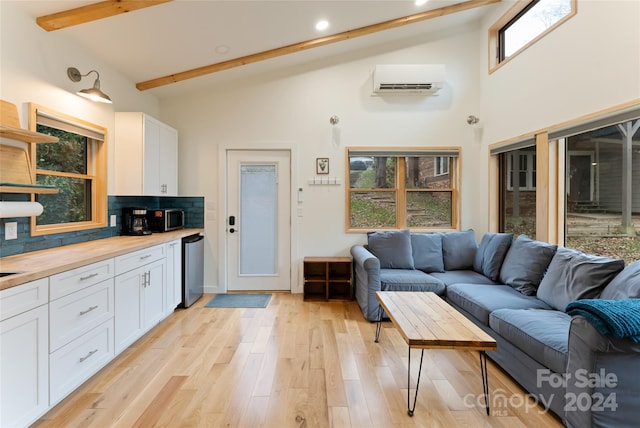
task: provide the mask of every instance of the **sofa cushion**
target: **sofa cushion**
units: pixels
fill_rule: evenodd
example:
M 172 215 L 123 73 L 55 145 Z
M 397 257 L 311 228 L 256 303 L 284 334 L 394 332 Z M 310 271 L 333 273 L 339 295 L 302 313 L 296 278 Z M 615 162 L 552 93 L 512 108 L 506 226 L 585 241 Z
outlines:
M 624 268 L 624 261 L 620 259 L 615 259 L 587 254 L 569 248 L 559 248 L 550 263 L 546 273 L 537 291 L 537 297 L 545 302 L 555 309 L 563 311 L 568 303 L 580 299 L 587 299 L 597 297 L 605 286 Z
M 513 233 L 486 233 L 483 237 L 476 253 L 473 265 L 473 269 L 477 272 L 482 274 L 493 281 L 498 280 L 501 267 L 507 252 L 512 243 L 513 237 Z
M 453 270 L 455 271 L 437 272 L 432 272 L 431 275 L 441 280 L 447 286 L 458 283 L 484 284 L 495 285 L 496 283 L 485 276 L 472 270 Z
M 624 269 L 605 287 L 600 296 L 600 298 L 608 300 L 614 300 L 632 298 L 640 298 L 640 260 L 639 260 L 632 263 Z
M 526 296 L 507 285 L 466 284 L 461 283 L 448 286 L 446 290 L 446 296 L 449 301 L 458 306 L 472 315 L 479 321 L 485 325 L 489 325 L 489 314 L 498 309 L 508 308 L 511 309 L 551 309 L 547 304 L 533 296 Z
M 472 269 L 477 249 L 477 244 L 474 231 L 470 229 L 466 231 L 442 233 L 442 250 L 444 266 L 444 270 L 453 270 Z
M 568 359 L 568 341 L 570 325 L 572 317 L 563 312 L 553 310 L 531 309 L 500 309 L 490 313 L 489 324 L 494 331 L 537 361 L 557 373 L 565 373 Z
M 547 268 L 557 249 L 557 245 L 547 243 L 531 239 L 525 235 L 520 235 L 511 245 L 506 255 L 500 271 L 500 282 L 511 286 L 515 289 L 526 295 L 535 295 L 538 287 Z
M 444 272 L 444 266 L 442 252 L 442 238 L 440 234 L 436 233 L 430 233 L 428 234 L 411 234 L 411 242 L 414 265 L 414 268 L 428 273 L 435 272 Z
M 381 269 L 380 273 L 381 291 L 430 291 L 442 296 L 445 290 L 445 286 L 443 282 L 436 278 L 430 275 L 418 270 L 390 269 Z
M 368 233 L 368 250 L 372 253 L 379 259 L 381 268 L 404 269 L 414 269 L 410 233 L 408 229 L 407 230 L 371 232 Z

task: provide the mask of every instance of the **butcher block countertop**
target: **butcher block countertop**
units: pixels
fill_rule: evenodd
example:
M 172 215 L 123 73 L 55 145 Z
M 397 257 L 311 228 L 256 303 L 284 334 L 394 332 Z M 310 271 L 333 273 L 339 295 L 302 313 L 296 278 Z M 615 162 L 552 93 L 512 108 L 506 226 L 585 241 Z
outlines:
M 145 236 L 119 236 L 59 247 L 0 258 L 0 272 L 20 272 L 13 275 L 0 277 L 0 291 L 15 286 L 93 263 L 168 242 L 205 231 L 200 228 L 194 228 L 154 234 Z

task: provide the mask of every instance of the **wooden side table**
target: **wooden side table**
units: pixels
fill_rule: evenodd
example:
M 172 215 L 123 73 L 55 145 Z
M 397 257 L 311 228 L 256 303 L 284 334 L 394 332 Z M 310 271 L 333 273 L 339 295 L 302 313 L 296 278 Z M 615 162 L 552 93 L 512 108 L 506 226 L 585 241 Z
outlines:
M 305 257 L 303 261 L 304 279 L 304 300 L 310 301 L 347 300 L 351 300 L 353 295 L 352 284 L 352 259 L 349 257 Z

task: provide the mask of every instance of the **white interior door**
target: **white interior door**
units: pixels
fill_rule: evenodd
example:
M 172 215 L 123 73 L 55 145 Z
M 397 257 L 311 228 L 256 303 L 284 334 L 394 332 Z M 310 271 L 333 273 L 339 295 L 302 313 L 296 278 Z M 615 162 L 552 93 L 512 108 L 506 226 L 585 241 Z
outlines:
M 290 193 L 290 152 L 285 150 L 270 151 L 252 150 L 228 150 L 227 155 L 227 211 L 226 215 L 227 275 L 227 290 L 232 291 L 252 290 L 257 291 L 280 290 L 290 290 L 291 286 Z

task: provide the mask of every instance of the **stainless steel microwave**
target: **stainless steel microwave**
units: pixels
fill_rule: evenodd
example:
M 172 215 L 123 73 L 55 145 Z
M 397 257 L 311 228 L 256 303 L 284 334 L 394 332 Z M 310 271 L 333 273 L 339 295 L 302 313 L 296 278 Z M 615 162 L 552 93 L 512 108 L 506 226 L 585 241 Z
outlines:
M 171 208 L 169 209 L 147 209 L 147 219 L 149 230 L 153 232 L 165 232 L 184 228 L 184 210 Z

